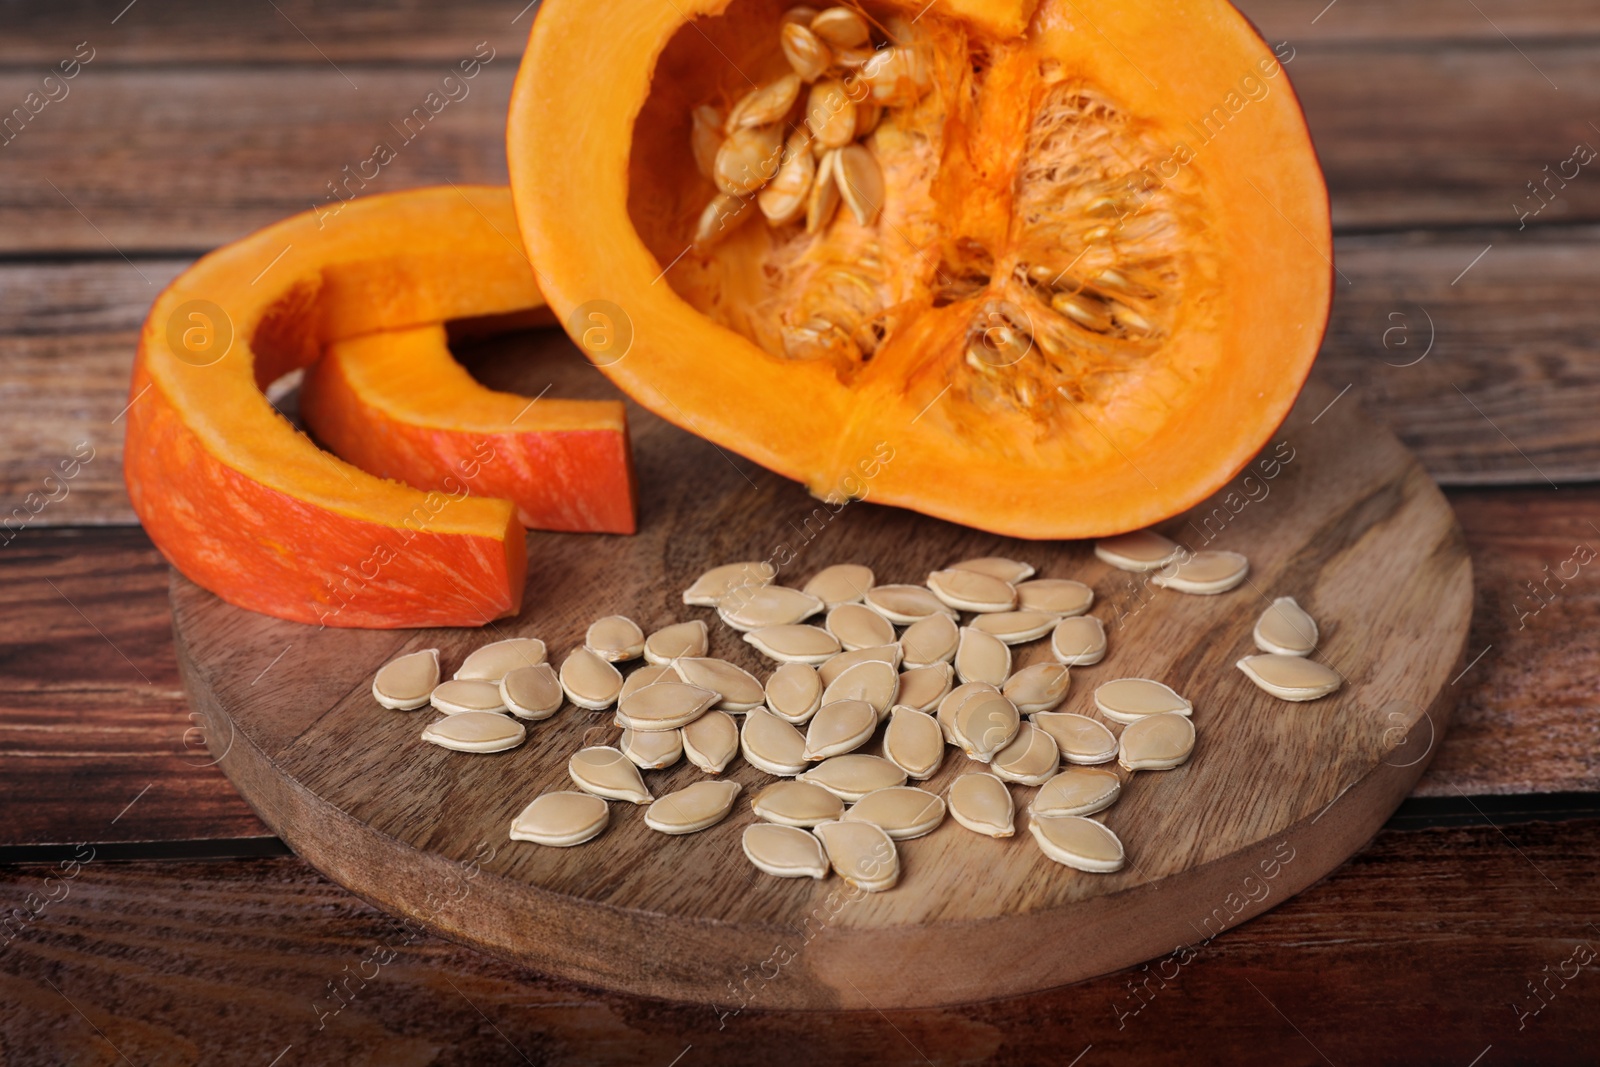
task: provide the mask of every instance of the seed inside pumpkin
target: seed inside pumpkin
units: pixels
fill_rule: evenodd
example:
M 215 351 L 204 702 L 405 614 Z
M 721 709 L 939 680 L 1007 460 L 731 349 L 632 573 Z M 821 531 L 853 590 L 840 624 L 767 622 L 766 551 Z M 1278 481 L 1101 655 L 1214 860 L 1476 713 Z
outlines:
M 948 797 L 949 814 L 957 823 L 977 833 L 998 838 L 1014 836 L 1014 807 L 1010 793 L 1003 781 L 989 773 L 975 772 L 962 775 L 951 785 Z
M 414 710 L 428 704 L 432 693 L 440 681 L 439 655 L 437 649 L 426 649 L 399 657 L 380 668 L 372 685 L 373 698 L 382 706 L 394 710 Z

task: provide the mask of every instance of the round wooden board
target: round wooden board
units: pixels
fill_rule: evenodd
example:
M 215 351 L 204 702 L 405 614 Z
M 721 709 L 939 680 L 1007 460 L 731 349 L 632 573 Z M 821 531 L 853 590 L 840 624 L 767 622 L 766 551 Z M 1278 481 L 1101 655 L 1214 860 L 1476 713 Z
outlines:
M 1257 463 L 1210 502 L 1159 527 L 1189 547 L 1239 550 L 1251 559 L 1249 582 L 1224 596 L 1192 596 L 1158 588 L 1096 561 L 1089 544 L 1014 541 L 864 502 L 834 511 L 787 482 L 631 407 L 641 486 L 641 533 L 633 537 L 530 534 L 530 581 L 524 613 L 481 630 L 361 631 L 298 626 L 235 608 L 175 575 L 172 592 L 178 652 L 186 684 L 216 758 L 268 825 L 315 867 L 376 905 L 452 937 L 578 982 L 717 1007 L 833 1009 L 929 1006 L 1022 993 L 1087 978 L 1199 943 L 1289 898 L 1361 848 L 1409 791 L 1446 725 L 1471 611 L 1471 568 L 1459 528 L 1442 493 L 1396 439 L 1327 389 L 1311 388 Z M 757 873 L 739 851 L 750 792 L 773 779 L 738 759 L 726 774 L 746 789 L 731 817 L 703 833 L 670 838 L 644 827 L 642 808 L 613 803 L 611 828 L 588 845 L 564 850 L 508 841 L 509 822 L 538 793 L 569 787 L 565 761 L 580 744 L 614 741 L 611 715 L 567 707 L 507 754 L 446 752 L 419 739 L 433 712 L 385 712 L 369 694 L 376 667 L 407 650 L 440 647 L 448 674 L 474 646 L 509 635 L 540 636 L 559 661 L 600 614 L 626 613 L 647 629 L 693 617 L 712 623 L 713 651 L 765 676 L 770 667 L 707 609 L 684 607 L 679 594 L 708 565 L 743 559 L 789 560 L 778 580 L 796 585 L 830 562 L 867 562 L 884 582 L 919 582 L 932 568 L 988 553 L 1033 561 L 1041 576 L 1078 578 L 1094 587 L 1111 648 L 1101 665 L 1077 669 L 1064 710 L 1093 713 L 1093 687 L 1118 676 L 1163 679 L 1193 700 L 1199 745 L 1182 769 L 1137 773 L 1102 819 L 1125 841 L 1129 863 L 1118 874 L 1083 874 L 1045 859 L 1030 837 L 1023 812 L 1035 789 L 1011 786 L 1019 815 L 1015 838 L 991 840 L 951 822 L 901 847 L 901 884 L 882 895 L 853 892 L 839 878 L 784 880 Z M 1250 629 L 1271 598 L 1291 594 L 1320 621 L 1320 658 L 1348 679 L 1340 693 L 1312 704 L 1283 703 L 1255 688 L 1233 664 L 1254 651 Z M 549 381 L 555 395 L 603 395 L 610 388 L 557 336 L 526 334 L 485 346 L 469 364 L 486 383 L 533 394 Z M 645 776 L 657 796 L 702 777 L 683 763 Z M 952 750 L 929 787 L 939 792 L 974 765 Z M 1047 657 L 1044 641 L 1017 648 L 1019 666 Z

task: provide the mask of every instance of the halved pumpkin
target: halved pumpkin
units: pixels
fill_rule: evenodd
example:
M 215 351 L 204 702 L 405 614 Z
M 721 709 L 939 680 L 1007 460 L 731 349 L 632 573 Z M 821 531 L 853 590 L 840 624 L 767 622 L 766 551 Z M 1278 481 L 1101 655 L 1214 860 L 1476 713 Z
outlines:
M 509 501 L 467 495 L 464 481 L 429 493 L 373 476 L 320 450 L 275 410 L 262 393 L 265 385 L 316 360 L 324 346 L 364 334 L 461 318 L 522 312 L 542 303 L 529 263 L 518 245 L 509 194 L 502 188 L 452 186 L 353 200 L 332 218 L 298 215 L 203 257 L 159 294 L 141 332 L 127 414 L 125 473 L 132 503 L 155 544 L 182 573 L 232 603 L 282 618 L 336 626 L 398 627 L 481 624 L 520 609 L 527 562 L 523 530 Z
M 550 531 L 635 533 L 633 473 L 624 408 L 620 401 L 529 398 L 487 390 L 452 357 L 443 323 L 335 341 L 307 372 L 300 391 L 300 412 L 310 430 L 336 454 L 368 472 L 426 489 L 445 489 L 463 482 L 474 495 L 509 498 L 523 526 Z
M 1326 191 L 1300 111 L 1279 60 L 1226 0 L 1101 0 L 869 2 L 841 13 L 764 0 L 544 0 L 513 93 L 507 144 L 518 217 L 548 302 L 564 322 L 580 304 L 609 300 L 632 318 L 633 348 L 600 368 L 644 406 L 808 486 L 816 495 L 865 496 L 1000 533 L 1038 538 L 1099 536 L 1144 527 L 1204 499 L 1241 469 L 1287 415 L 1309 370 L 1328 319 L 1331 243 Z M 844 139 L 836 135 L 846 98 L 853 108 Z M 858 472 L 890 449 L 869 483 Z

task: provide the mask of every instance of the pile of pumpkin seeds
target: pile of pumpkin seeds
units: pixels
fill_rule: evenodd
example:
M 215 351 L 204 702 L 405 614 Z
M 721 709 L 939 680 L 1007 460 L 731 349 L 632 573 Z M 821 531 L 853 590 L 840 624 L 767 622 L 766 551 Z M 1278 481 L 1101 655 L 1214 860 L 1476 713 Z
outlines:
M 929 59 L 914 42 L 912 25 L 899 19 L 877 29 L 858 10 L 838 5 L 823 10 L 797 5 L 781 17 L 778 44 L 792 71 L 767 84 L 754 87 L 726 111 L 707 103 L 691 112 L 691 152 L 701 174 L 715 183 L 718 192 L 697 220 L 695 247 L 707 250 L 753 215 L 752 203 L 773 227 L 801 223 L 813 235 L 827 227 L 842 202 L 863 227 L 875 220 L 885 197 L 884 176 L 875 154 L 865 143 L 887 110 L 915 103 L 932 86 Z
M 1188 760 L 1196 743 L 1192 701 L 1154 678 L 1113 678 L 1098 684 L 1080 711 L 1063 711 L 1074 667 L 1092 667 L 1106 656 L 1107 640 L 1090 587 L 1072 579 L 1036 577 L 1032 565 L 995 556 L 959 561 L 916 584 L 878 584 L 874 570 L 858 563 L 828 566 L 798 589 L 777 585 L 771 565 L 748 561 L 715 567 L 697 578 L 681 597 L 688 606 L 704 608 L 774 664 L 764 679 L 710 653 L 712 630 L 702 618 L 677 622 L 648 633 L 624 615 L 600 617 L 556 670 L 539 639 L 515 638 L 480 647 L 444 682 L 436 649 L 414 652 L 384 665 L 373 682 L 374 697 L 385 707 L 409 711 L 429 704 L 446 715 L 425 728 L 423 739 L 462 752 L 498 752 L 520 745 L 528 727 L 570 704 L 611 715 L 622 734 L 616 745 L 586 745 L 570 757 L 567 770 L 576 790 L 550 791 L 531 802 L 512 822 L 510 838 L 563 848 L 590 841 L 607 827 L 612 802 L 645 806 L 645 826 L 665 834 L 688 834 L 714 826 L 734 810 L 741 786 L 715 776 L 657 798 L 644 777 L 686 758 L 707 775 L 720 776 L 737 757 L 777 780 L 753 792 L 742 848 L 752 865 L 771 876 L 824 878 L 830 869 L 863 890 L 887 890 L 899 879 L 899 843 L 932 833 L 947 816 L 971 832 L 998 839 L 1016 832 L 1015 786 L 1037 788 L 1026 806 L 1029 832 L 1045 857 L 1083 872 L 1112 872 L 1124 866 L 1124 844 L 1095 816 L 1113 805 L 1134 773 L 1178 768 Z M 1249 563 L 1236 553 L 1187 553 L 1158 533 L 1142 531 L 1097 543 L 1099 559 L 1181 592 L 1210 596 L 1241 584 Z M 1238 664 L 1259 686 L 1287 700 L 1309 700 L 1333 691 L 1338 683 L 1296 667 L 1317 644 L 1316 624 L 1290 597 L 1276 600 L 1255 626 L 1255 642 L 1266 653 Z M 971 764 L 941 795 L 920 786 L 941 769 L 953 745 Z M 1016 670 L 1013 649 L 1047 640 L 1049 658 Z M 626 678 L 617 665 L 638 661 Z

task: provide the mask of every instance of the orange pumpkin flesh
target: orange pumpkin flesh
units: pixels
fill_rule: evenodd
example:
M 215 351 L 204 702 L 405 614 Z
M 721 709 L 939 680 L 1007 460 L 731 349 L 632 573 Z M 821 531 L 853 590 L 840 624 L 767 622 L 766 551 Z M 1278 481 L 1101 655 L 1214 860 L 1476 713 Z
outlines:
M 321 451 L 272 408 L 261 391 L 265 385 L 316 360 L 323 346 L 366 333 L 461 318 L 522 312 L 541 303 L 528 262 L 517 245 L 509 196 L 505 189 L 452 186 L 351 201 L 331 220 L 299 215 L 209 254 L 173 281 L 158 297 L 142 331 L 127 411 L 126 480 L 132 503 L 157 547 L 183 574 L 232 603 L 278 617 L 327 625 L 372 627 L 478 625 L 519 610 L 526 569 L 525 537 L 509 501 L 442 492 L 425 492 L 372 476 Z
M 513 97 L 507 143 L 518 217 L 547 299 L 564 322 L 579 304 L 610 300 L 633 320 L 633 349 L 601 369 L 643 405 L 824 494 L 859 495 L 1005 534 L 1036 538 L 1100 536 L 1145 526 L 1201 501 L 1240 470 L 1286 416 L 1310 368 L 1327 319 L 1332 251 L 1325 189 L 1296 100 L 1279 63 L 1243 18 L 1222 0 L 1045 0 L 1037 6 L 971 1 L 865 5 L 878 39 L 914 49 L 929 65 L 928 90 L 887 114 L 866 142 L 886 179 L 881 213 L 865 226 L 843 210 L 815 237 L 796 224 L 743 223 L 713 248 L 691 247 L 698 217 L 717 190 L 692 159 L 690 113 L 699 105 L 725 107 L 790 70 L 775 41 L 786 4 L 749 0 L 546 0 L 535 22 Z M 857 472 L 886 445 L 894 451 L 867 486 Z M 803 101 L 784 124 L 803 120 Z
M 544 530 L 635 533 L 633 476 L 624 408 L 621 402 L 529 398 L 486 390 L 451 356 L 443 323 L 361 336 L 333 343 L 308 371 L 300 392 L 300 410 L 310 430 L 336 454 L 368 472 L 426 489 L 449 490 L 464 483 L 474 495 L 511 499 L 522 525 Z

